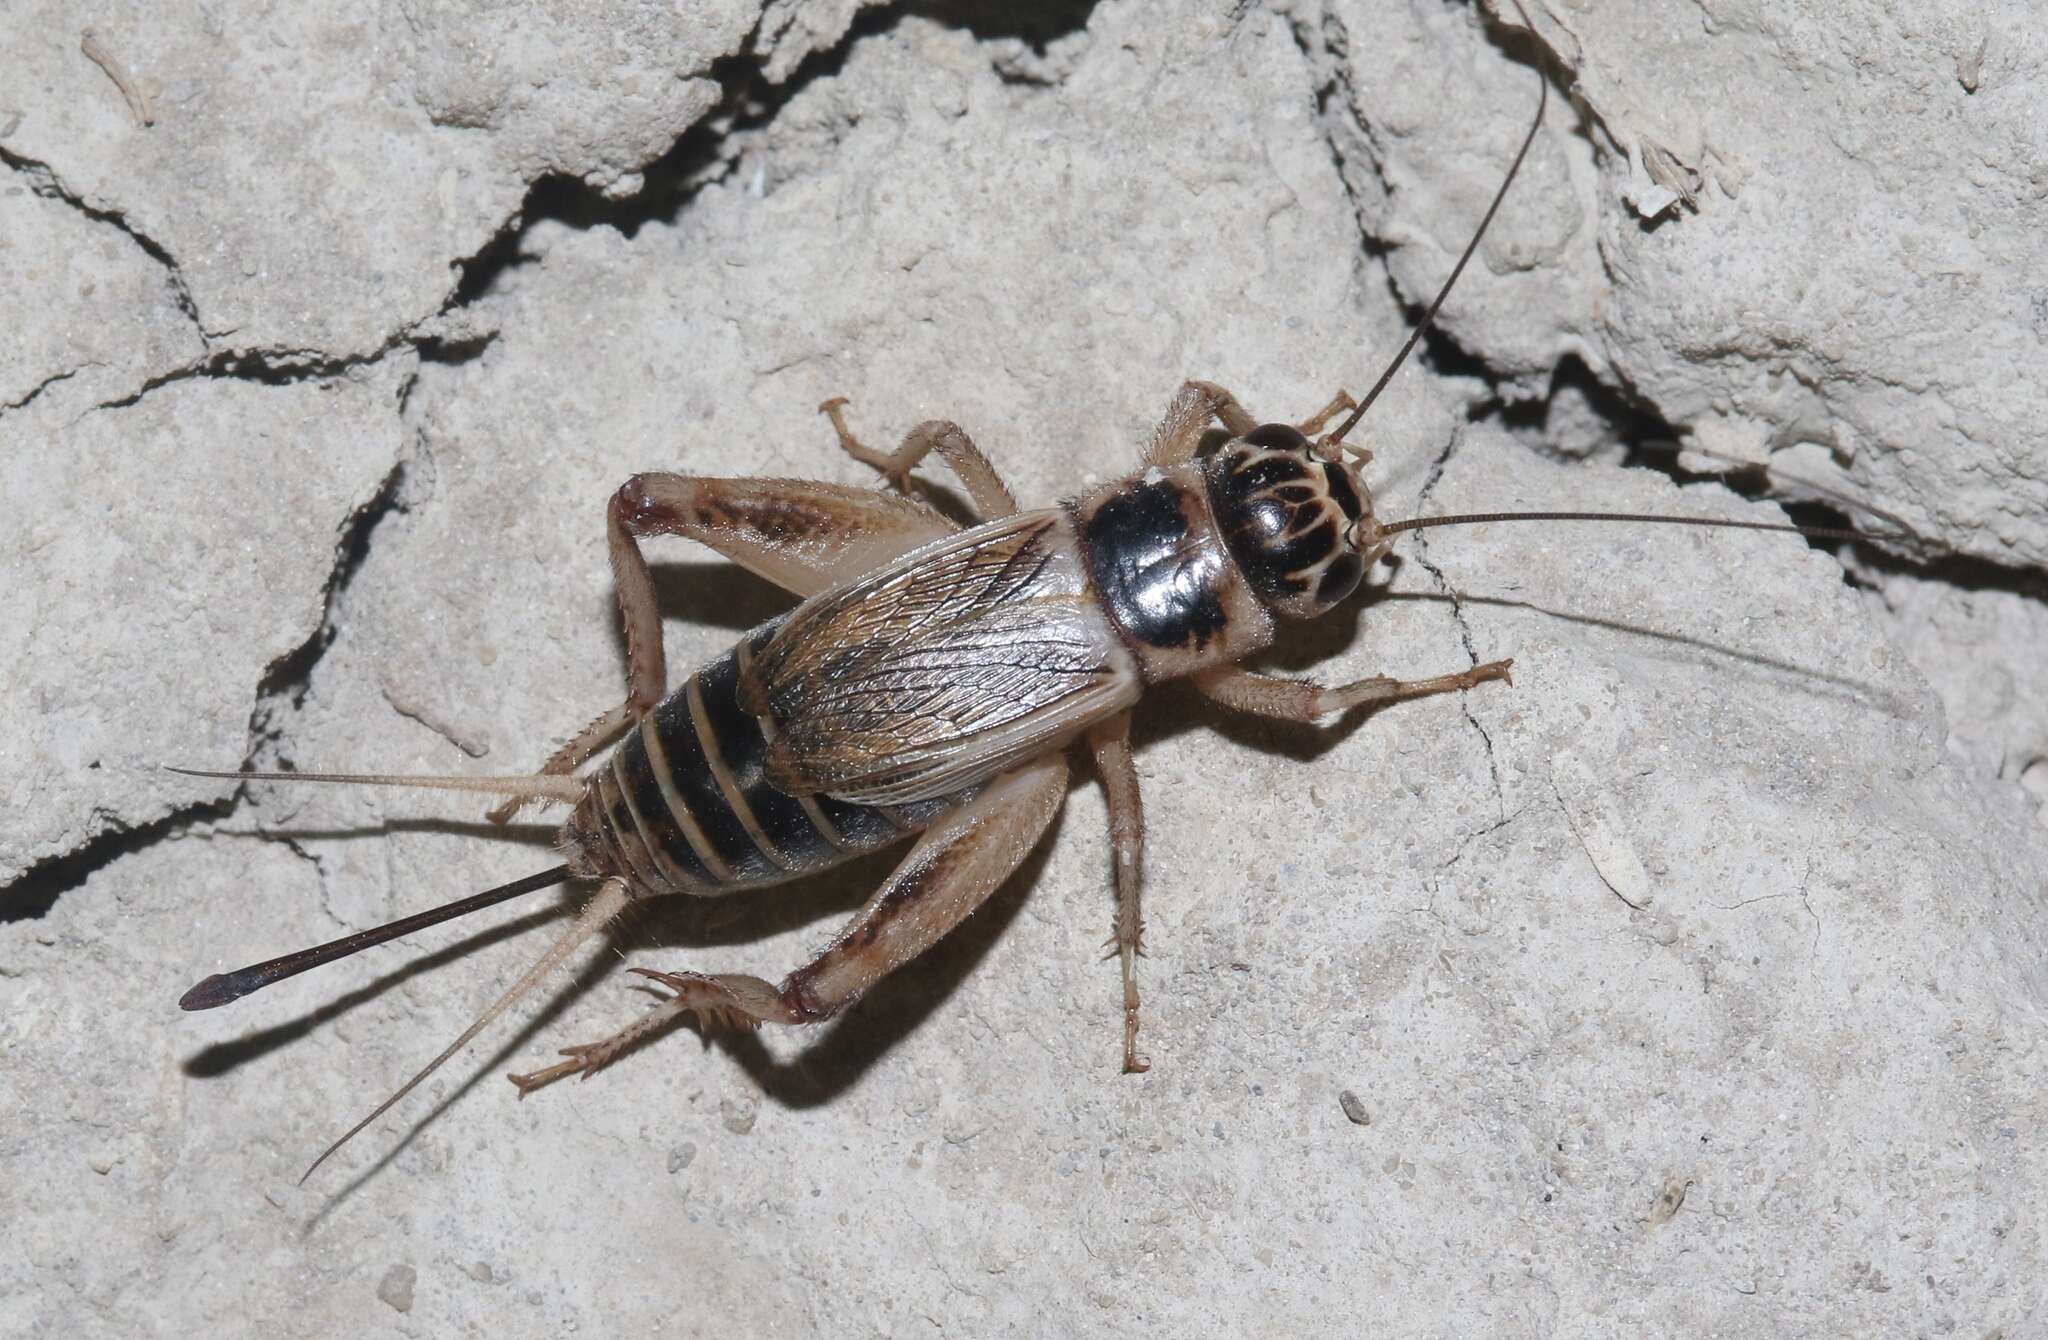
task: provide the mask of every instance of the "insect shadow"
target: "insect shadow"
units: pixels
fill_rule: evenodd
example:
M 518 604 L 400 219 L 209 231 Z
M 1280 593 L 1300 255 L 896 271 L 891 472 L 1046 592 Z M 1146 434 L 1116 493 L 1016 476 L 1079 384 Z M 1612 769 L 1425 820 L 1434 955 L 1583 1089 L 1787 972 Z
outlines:
M 376 978 L 297 1017 L 230 1039 L 210 1044 L 188 1057 L 180 1068 L 191 1079 L 216 1079 L 312 1034 L 337 1019 L 406 982 L 557 919 L 560 909 L 548 908 L 525 914 L 505 923 L 473 933 L 450 945 L 416 956 Z M 366 836 L 386 830 L 365 829 L 361 835 Z
M 978 968 L 1038 884 L 1057 843 L 1043 841 L 975 915 L 921 958 L 918 974 L 901 974 L 829 1023 L 789 1060 L 777 1060 L 752 1031 L 702 1027 L 695 1019 L 680 1019 L 623 1049 L 615 1063 L 596 1073 L 595 1084 L 616 1081 L 637 1053 L 678 1031 L 697 1031 L 705 1045 L 725 1051 L 767 1098 L 792 1111 L 824 1106 L 845 1092 L 895 1047 L 912 1036 Z M 771 900 L 739 899 L 666 900 L 641 904 L 609 932 L 608 946 L 547 996 L 546 1004 L 341 1189 L 308 1220 L 309 1229 L 379 1173 L 479 1083 L 499 1073 L 531 1048 L 550 1025 L 602 984 L 618 984 L 621 960 L 756 940 L 809 926 L 857 905 L 890 868 L 894 854 L 884 851 L 793 882 Z M 293 1040 L 406 980 L 574 911 L 571 899 L 557 907 L 518 919 L 423 956 L 297 1020 L 209 1048 L 185 1064 L 188 1075 L 213 1076 Z M 1081 772 L 1069 786 L 1093 785 L 1093 778 Z M 1056 840 L 1065 808 L 1047 833 Z M 435 828 L 431 820 L 407 826 Z
M 690 1018 L 634 1044 L 621 1060 L 679 1028 L 701 1032 L 706 1044 L 727 1051 L 768 1097 L 791 1109 L 822 1105 L 846 1090 L 899 1043 L 911 1036 L 971 974 L 1022 907 L 1054 849 L 1049 842 L 1041 846 L 967 924 L 921 960 L 925 967 L 858 1003 L 789 1061 L 777 1061 L 753 1032 L 701 1028 Z M 900 853 L 884 851 L 791 883 L 770 899 L 724 898 L 651 901 L 634 907 L 610 934 L 607 948 L 547 997 L 546 1005 L 455 1088 L 389 1152 L 394 1155 L 480 1081 L 517 1058 L 558 1017 L 602 984 L 617 984 L 621 962 L 758 941 L 842 917 L 879 883 Z M 576 900 L 564 897 L 553 907 L 531 912 L 409 959 L 372 980 L 290 1020 L 205 1047 L 183 1061 L 183 1073 L 195 1079 L 216 1078 L 292 1044 L 406 982 L 574 913 Z M 396 831 L 465 834 L 548 844 L 554 829 L 537 824 L 503 829 L 483 822 L 408 818 L 355 828 L 296 831 L 298 839 L 381 839 Z M 1092 779 L 1080 773 L 1070 786 L 1090 786 Z
M 648 564 L 658 607 L 664 614 L 664 625 L 745 632 L 797 606 L 797 599 L 775 585 L 730 562 L 715 559 L 703 561 L 676 561 Z M 609 590 L 599 589 L 590 598 L 601 605 L 601 616 L 624 661 L 626 643 L 623 627 L 616 614 L 616 598 Z
M 1897 716 L 1907 715 L 1911 708 L 1904 700 L 1870 681 L 1684 633 L 1548 606 L 1521 599 L 1461 593 L 1457 600 L 1464 605 L 1524 611 L 1547 618 L 1706 655 L 1771 673 L 1789 689 L 1871 705 Z M 1388 600 L 1449 600 L 1449 596 L 1405 593 L 1389 594 Z

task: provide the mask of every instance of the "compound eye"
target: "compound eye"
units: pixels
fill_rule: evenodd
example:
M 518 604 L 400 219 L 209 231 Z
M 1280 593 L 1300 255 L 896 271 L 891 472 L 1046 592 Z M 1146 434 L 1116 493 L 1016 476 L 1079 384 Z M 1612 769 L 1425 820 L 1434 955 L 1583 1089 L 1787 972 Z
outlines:
M 1294 427 L 1282 424 L 1265 424 L 1255 428 L 1244 436 L 1243 440 L 1246 444 L 1263 449 L 1279 451 L 1304 451 L 1310 447 L 1309 440 Z
M 1363 509 L 1360 497 L 1344 470 L 1334 463 L 1325 463 L 1324 470 L 1330 493 L 1344 513 L 1347 521 L 1354 523 L 1360 519 Z
M 1328 565 L 1319 581 L 1316 592 L 1316 603 L 1326 608 L 1339 603 L 1357 589 L 1363 577 L 1364 565 L 1362 558 L 1356 554 L 1343 554 Z

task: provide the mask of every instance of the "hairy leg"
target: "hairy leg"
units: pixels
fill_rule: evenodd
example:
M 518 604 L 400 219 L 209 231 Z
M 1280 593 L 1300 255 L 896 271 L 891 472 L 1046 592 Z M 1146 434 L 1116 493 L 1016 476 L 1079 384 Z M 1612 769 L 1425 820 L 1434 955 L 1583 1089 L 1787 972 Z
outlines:
M 896 871 L 816 958 L 791 973 L 778 985 L 744 974 L 669 973 L 639 968 L 632 969 L 674 992 L 659 1008 L 599 1043 L 567 1048 L 564 1062 L 510 1078 L 524 1092 L 573 1073 L 592 1073 L 687 1012 L 703 1020 L 750 1026 L 762 1023 L 797 1025 L 828 1019 L 856 1001 L 875 982 L 915 958 L 964 920 L 1018 867 L 1043 834 L 1062 801 L 1069 768 L 1063 755 L 1053 754 L 1000 777 L 928 828 Z
M 1142 1073 L 1150 1066 L 1137 1055 L 1135 1046 L 1139 1023 L 1139 997 L 1135 974 L 1135 959 L 1140 952 L 1143 928 L 1140 899 L 1143 874 L 1144 827 L 1140 786 L 1129 744 L 1131 714 L 1127 711 L 1089 731 L 1089 741 L 1107 798 L 1117 909 L 1111 938 L 1121 965 L 1124 1009 L 1123 1072 Z
M 1197 688 L 1205 695 L 1229 708 L 1275 719 L 1312 723 L 1359 706 L 1467 689 L 1492 680 L 1510 681 L 1511 659 L 1487 663 L 1462 672 L 1409 681 L 1376 676 L 1329 688 L 1315 681 L 1269 676 L 1232 666 L 1198 673 L 1193 677 Z
M 1180 464 L 1192 459 L 1212 421 L 1219 421 L 1232 436 L 1241 436 L 1253 430 L 1259 422 L 1246 411 L 1231 392 L 1213 383 L 1190 380 L 1182 384 L 1173 397 L 1146 450 L 1144 458 L 1147 464 L 1164 467 Z
M 829 399 L 818 407 L 831 421 L 842 448 L 852 457 L 879 470 L 900 493 L 908 493 L 911 471 L 929 454 L 935 451 L 967 490 L 977 516 L 985 522 L 1013 515 L 1017 509 L 1016 500 L 986 457 L 958 425 L 948 420 L 928 420 L 915 425 L 894 453 L 885 453 L 862 444 L 847 425 L 842 409 L 850 401 L 842 396 Z

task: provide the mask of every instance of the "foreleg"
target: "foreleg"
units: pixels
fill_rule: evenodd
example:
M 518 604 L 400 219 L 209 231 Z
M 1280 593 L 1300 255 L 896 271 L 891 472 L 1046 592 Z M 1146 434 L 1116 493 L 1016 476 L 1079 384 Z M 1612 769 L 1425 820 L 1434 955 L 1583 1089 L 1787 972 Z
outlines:
M 1191 380 L 1182 384 L 1173 397 L 1145 452 L 1146 464 L 1164 467 L 1185 463 L 1193 458 L 1212 422 L 1219 421 L 1231 436 L 1239 437 L 1253 430 L 1258 422 L 1242 406 L 1231 392 L 1213 383 Z
M 1219 421 L 1232 437 L 1243 437 L 1260 425 L 1229 390 L 1213 383 L 1191 380 L 1181 384 L 1146 449 L 1146 463 L 1163 467 L 1184 463 L 1193 458 L 1212 421 Z M 1341 389 L 1322 410 L 1294 427 L 1306 437 L 1314 438 L 1333 418 L 1356 407 L 1356 401 Z
M 1339 389 L 1326 406 L 1308 419 L 1293 426 L 1305 436 L 1312 439 L 1318 436 L 1331 419 L 1357 408 L 1357 402 L 1348 391 Z
M 1197 688 L 1208 697 L 1235 710 L 1286 721 L 1313 723 L 1356 707 L 1467 689 L 1491 680 L 1511 681 L 1511 658 L 1484 664 L 1462 672 L 1409 681 L 1376 676 L 1329 688 L 1312 680 L 1268 676 L 1231 666 L 1198 673 L 1193 677 Z
M 768 1023 L 798 1025 L 831 1018 L 860 998 L 875 982 L 915 958 L 964 920 L 1018 867 L 1043 834 L 1063 798 L 1068 772 L 1064 755 L 1054 754 L 997 778 L 972 799 L 941 818 L 923 833 L 905 860 L 823 952 L 776 985 L 746 974 L 667 973 L 641 968 L 632 969 L 674 992 L 659 1008 L 602 1042 L 564 1049 L 566 1060 L 536 1072 L 510 1077 L 523 1092 L 573 1073 L 591 1073 L 682 1015 L 746 1026 Z

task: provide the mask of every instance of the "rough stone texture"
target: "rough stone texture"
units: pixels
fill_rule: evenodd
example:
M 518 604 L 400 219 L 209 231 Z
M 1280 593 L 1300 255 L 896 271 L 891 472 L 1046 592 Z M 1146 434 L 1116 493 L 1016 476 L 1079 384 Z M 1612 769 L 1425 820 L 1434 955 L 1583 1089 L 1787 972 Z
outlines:
M 133 391 L 138 376 L 159 376 L 202 356 L 205 343 L 180 308 L 181 296 L 171 274 L 130 235 L 58 198 L 50 174 L 30 171 L 11 174 L 0 195 L 0 309 L 15 314 L 43 312 L 49 320 L 10 320 L 0 334 L 0 404 L 12 415 L 56 387 L 82 403 L 95 403 Z
M 268 668 L 308 642 L 321 626 L 326 589 L 354 514 L 369 505 L 396 466 L 399 449 L 398 388 L 414 360 L 396 356 L 330 380 L 281 386 L 209 378 L 168 385 L 130 405 L 90 411 L 66 422 L 50 397 L 0 420 L 0 488 L 11 514 L 0 543 L 10 580 L 0 588 L 0 767 L 10 820 L 0 831 L 0 880 L 12 881 L 35 864 L 76 851 L 106 833 L 154 825 L 201 794 L 225 798 L 233 784 L 171 786 L 157 768 L 164 761 L 226 763 L 241 754 L 250 722 L 251 690 Z
M 1414 536 L 1365 611 L 1306 628 L 1271 664 L 1293 674 L 1433 673 L 1512 653 L 1517 680 L 1312 732 L 1236 721 L 1173 688 L 1147 704 L 1139 749 L 1152 830 L 1144 1077 L 1120 1077 L 1102 801 L 1084 775 L 1042 854 L 951 941 L 820 1033 L 701 1043 L 684 1029 L 593 1080 L 517 1102 L 497 1077 L 632 1018 L 624 961 L 778 974 L 821 941 L 887 867 L 872 861 L 776 894 L 647 912 L 300 1188 L 298 1171 L 559 931 L 550 896 L 290 981 L 222 1012 L 179 1017 L 171 1003 L 198 976 L 354 930 L 548 864 L 547 827 L 487 828 L 469 800 L 383 791 L 216 787 L 143 772 L 156 759 L 489 771 L 522 769 L 621 691 L 601 521 L 606 494 L 635 469 L 860 478 L 812 407 L 837 392 L 876 441 L 934 414 L 961 420 L 1031 502 L 1122 472 L 1180 376 L 1213 375 L 1277 418 L 1365 384 L 1403 328 L 1389 289 L 1423 295 L 1490 193 L 1531 82 L 1460 8 L 1251 11 L 1104 3 L 1064 36 L 885 15 L 781 3 L 730 38 L 592 19 L 604 57 L 524 9 L 486 23 L 370 12 L 275 20 L 362 39 L 288 48 L 342 135 L 414 83 L 362 74 L 364 43 L 436 74 L 437 103 L 509 109 L 463 130 L 496 183 L 427 228 L 401 153 L 333 200 L 271 179 L 178 205 L 306 256 L 335 342 L 313 363 L 216 357 L 306 335 L 212 335 L 209 302 L 284 312 L 302 297 L 272 270 L 174 296 L 189 263 L 100 162 L 125 107 L 105 82 L 37 83 L 21 128 L 91 98 L 109 124 L 5 149 L 25 246 L 47 273 L 4 379 L 6 458 L 5 710 L 12 791 L 0 842 L 19 864 L 74 850 L 0 893 L 0 1221 L 0 1333 L 617 1333 L 2025 1335 L 2041 1327 L 2047 837 L 2031 812 L 2033 685 L 2042 606 L 2023 576 L 1981 566 L 1843 571 L 1793 538 L 1504 524 Z M 1410 367 L 1367 421 L 1383 512 L 1572 505 L 1772 516 L 1719 490 L 1601 464 L 1545 462 L 1473 410 L 1537 393 L 1569 353 L 1687 429 L 1696 382 L 1659 382 L 1615 334 L 1693 267 L 1744 209 L 1800 215 L 1790 239 L 1827 235 L 1796 168 L 1772 168 L 1645 233 L 1630 220 L 1612 134 L 1559 113 L 1450 313 L 1468 377 Z M 682 105 L 607 99 L 609 73 L 712 74 L 741 116 L 676 205 L 616 196 L 681 127 Z M 699 552 L 657 549 L 672 666 L 695 661 L 783 602 Z M 1703 82 L 1720 46 L 1621 45 L 1600 10 L 1569 11 L 1586 90 L 1611 125 L 1664 61 Z M 588 198 L 518 236 L 515 259 L 410 345 L 537 173 L 573 171 L 545 145 L 576 144 Z M 1783 440 L 1869 409 L 1846 382 L 1797 405 L 1730 399 Z M 1571 453 L 1602 436 L 1603 397 L 1577 389 L 1549 404 L 1544 445 Z M 1713 300 L 1767 307 L 1792 262 L 1772 252 L 1711 282 Z M 1788 138 L 1882 143 L 1866 103 L 1775 127 Z M 393 284 L 369 285 L 318 233 L 359 216 Z M 1881 486 L 1860 447 L 1849 479 L 1944 525 L 1972 502 Z M 227 138 L 290 134 L 303 107 L 253 96 Z M 48 61 L 77 50 L 71 16 L 10 16 Z M 240 148 L 150 141 L 166 181 Z M 1924 350 L 1932 379 L 1989 376 L 1951 345 Z M 1946 194 L 2006 228 L 1994 190 L 1951 181 Z M 145 827 L 124 843 L 90 842 L 89 815 Z M 1851 303 L 1807 257 L 1816 303 Z M 2035 470 L 2039 439 L 2018 437 L 2005 460 Z M 414 117 L 409 155 L 448 129 Z M 519 82 L 556 59 L 562 88 Z
M 496 5 L 210 6 L 79 6 L 51 0 L 16 8 L 3 23 L 15 75 L 0 142 L 11 161 L 44 164 L 75 200 L 117 214 L 174 263 L 200 332 L 221 347 L 280 356 L 349 356 L 381 349 L 436 312 L 454 289 L 452 263 L 479 249 L 518 207 L 529 183 L 546 172 L 574 176 L 606 189 L 633 189 L 637 169 L 661 154 L 718 99 L 713 63 L 740 50 L 759 11 L 742 0 L 672 9 L 626 4 L 506 9 Z M 91 32 L 150 105 L 153 123 L 141 126 L 109 75 L 81 52 L 81 32 Z
M 1719 450 L 1783 463 L 1900 511 L 1956 550 L 1999 563 L 2041 567 L 2048 559 L 2048 394 L 2037 373 L 2048 337 L 2048 232 L 2041 225 L 2048 139 L 2032 77 L 2048 59 L 2048 43 L 2031 6 L 1870 3 L 1717 4 L 1694 11 L 1630 0 L 1619 4 L 1531 3 L 1546 50 L 1569 72 L 1577 124 L 1561 108 L 1484 253 L 1512 282 L 1470 286 L 1453 305 L 1446 328 L 1510 372 L 1542 378 L 1567 351 Z M 1373 232 L 1395 240 L 1394 276 L 1413 301 L 1427 298 L 1486 195 L 1487 175 L 1444 170 L 1479 146 L 1511 142 L 1530 92 L 1456 10 L 1419 0 L 1412 4 L 1304 6 L 1303 20 L 1350 57 L 1318 62 L 1363 117 L 1375 189 L 1361 191 Z M 1537 336 L 1530 305 L 1548 314 L 1551 329 Z
M 2048 825 L 2048 699 L 2040 691 L 2042 666 L 2048 663 L 2048 588 L 2039 578 L 2020 586 L 1962 587 L 1901 572 L 1881 570 L 1872 574 L 1872 602 L 1891 625 L 1894 639 L 1938 692 L 1945 706 L 1949 748 L 1962 762 L 1986 775 L 2021 784 L 2039 807 L 2037 816 Z

